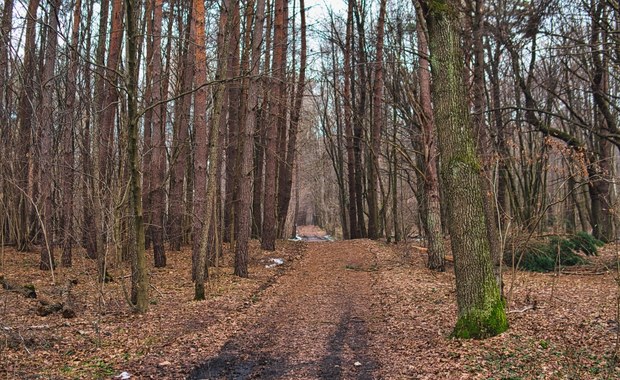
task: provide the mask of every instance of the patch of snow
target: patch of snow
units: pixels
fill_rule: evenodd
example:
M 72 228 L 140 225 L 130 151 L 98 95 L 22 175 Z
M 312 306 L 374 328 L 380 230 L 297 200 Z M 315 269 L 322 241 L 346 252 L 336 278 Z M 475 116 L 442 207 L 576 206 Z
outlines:
M 118 375 L 114 377 L 114 378 L 122 380 L 127 380 L 131 378 L 131 375 L 127 372 L 123 371 L 125 372 L 122 372 Z
M 279 265 L 280 265 L 284 264 L 284 260 L 280 258 L 271 258 L 268 260 L 272 263 L 270 264 L 265 265 L 266 268 L 273 268 Z

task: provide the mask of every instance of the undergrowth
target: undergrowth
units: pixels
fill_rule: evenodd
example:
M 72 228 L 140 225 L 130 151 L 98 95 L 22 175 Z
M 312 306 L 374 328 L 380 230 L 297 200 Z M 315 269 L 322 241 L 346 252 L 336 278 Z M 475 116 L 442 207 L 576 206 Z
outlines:
M 545 239 L 531 241 L 523 245 L 514 252 L 508 252 L 505 259 L 508 265 L 516 264 L 522 270 L 537 272 L 549 272 L 554 270 L 558 266 L 572 266 L 586 263 L 587 261 L 584 256 L 592 256 L 597 255 L 599 246 L 600 248 L 605 244 L 587 232 L 579 232 L 571 236 L 565 237 L 555 236 Z

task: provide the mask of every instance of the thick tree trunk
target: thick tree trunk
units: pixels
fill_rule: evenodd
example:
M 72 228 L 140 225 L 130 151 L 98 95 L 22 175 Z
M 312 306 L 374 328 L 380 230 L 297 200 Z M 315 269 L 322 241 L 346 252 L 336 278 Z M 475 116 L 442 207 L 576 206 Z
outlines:
M 479 179 L 480 161 L 476 154 L 472 123 L 470 118 L 463 75 L 464 64 L 458 34 L 458 16 L 457 5 L 452 1 L 434 0 L 427 4 L 433 80 L 433 96 L 441 157 L 441 172 L 448 202 L 448 226 L 451 236 L 455 267 L 458 313 L 458 319 L 453 335 L 462 338 L 483 338 L 496 335 L 506 330 L 508 326 L 503 302 L 494 276 Z

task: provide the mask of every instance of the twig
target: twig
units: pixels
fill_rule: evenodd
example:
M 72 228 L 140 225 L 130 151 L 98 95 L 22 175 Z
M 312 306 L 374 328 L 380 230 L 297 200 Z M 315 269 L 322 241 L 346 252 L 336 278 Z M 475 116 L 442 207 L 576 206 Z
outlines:
M 509 313 L 523 313 L 529 310 L 532 310 L 536 308 L 536 305 L 529 305 L 521 309 L 511 310 L 507 312 Z
M 157 292 L 160 296 L 164 297 L 163 293 L 152 284 L 149 284 L 151 288 Z

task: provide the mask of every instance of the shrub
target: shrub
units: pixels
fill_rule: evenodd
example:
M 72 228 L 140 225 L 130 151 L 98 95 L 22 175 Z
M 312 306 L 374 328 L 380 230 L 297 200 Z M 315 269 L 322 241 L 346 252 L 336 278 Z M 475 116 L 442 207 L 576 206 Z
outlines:
M 520 269 L 528 271 L 539 272 L 549 272 L 554 270 L 558 264 L 561 266 L 572 266 L 588 262 L 583 256 L 579 254 L 581 252 L 587 256 L 592 256 L 597 254 L 598 248 L 602 246 L 602 242 L 586 232 L 580 232 L 567 238 L 558 236 L 554 236 L 547 239 L 532 240 L 524 244 L 514 244 L 516 250 L 513 255 L 512 251 L 507 251 L 504 258 L 507 265 L 513 265 L 513 257 Z

